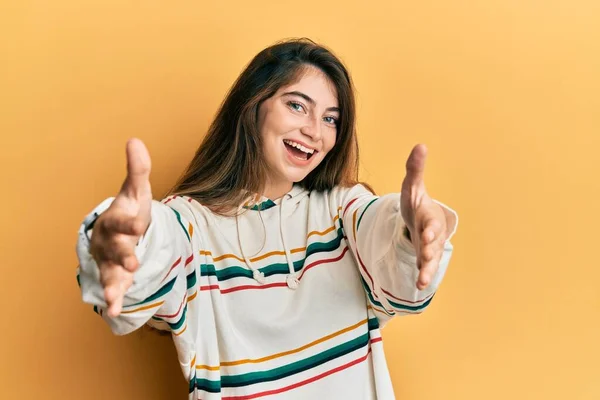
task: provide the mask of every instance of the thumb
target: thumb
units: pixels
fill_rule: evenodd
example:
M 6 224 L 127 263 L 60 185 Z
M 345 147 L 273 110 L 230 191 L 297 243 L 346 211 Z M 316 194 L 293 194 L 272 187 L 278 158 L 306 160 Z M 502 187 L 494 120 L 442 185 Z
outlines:
M 127 177 L 123 185 L 121 192 L 130 197 L 139 198 L 150 194 L 150 186 L 149 179 L 151 168 L 150 156 L 146 147 L 142 141 L 133 137 L 127 143 L 126 149 L 127 163 Z
M 427 156 L 427 147 L 422 144 L 417 144 L 412 150 L 406 162 L 406 176 L 403 183 L 404 189 L 409 189 L 417 187 L 423 184 L 424 178 L 425 163 Z

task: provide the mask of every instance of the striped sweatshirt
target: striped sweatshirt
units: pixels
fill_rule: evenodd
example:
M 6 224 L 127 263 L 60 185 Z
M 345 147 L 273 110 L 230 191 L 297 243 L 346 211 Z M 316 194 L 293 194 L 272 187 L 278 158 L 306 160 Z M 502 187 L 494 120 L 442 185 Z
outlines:
M 134 283 L 125 295 L 123 312 L 116 318 L 108 317 L 97 265 L 89 253 L 89 240 L 83 228 L 110 205 L 112 199 L 107 199 L 90 214 L 80 229 L 77 250 L 79 260 L 78 277 L 84 303 L 90 303 L 116 335 L 128 334 L 146 324 L 171 332 L 182 370 L 189 383 L 189 400 L 282 398 L 290 399 L 394 399 L 394 394 L 384 354 L 380 328 L 394 316 L 420 313 L 430 304 L 449 263 L 453 247 L 448 238 L 438 271 L 427 288 L 421 291 L 416 288 L 418 272 L 414 247 L 402 234 L 404 223 L 401 216 L 399 194 L 375 196 L 360 184 L 350 188 L 338 187 L 326 192 L 310 192 L 296 185 L 277 202 L 265 198 L 236 217 L 219 216 L 189 197 L 171 196 L 152 204 L 152 222 L 135 249 L 141 265 L 134 275 Z

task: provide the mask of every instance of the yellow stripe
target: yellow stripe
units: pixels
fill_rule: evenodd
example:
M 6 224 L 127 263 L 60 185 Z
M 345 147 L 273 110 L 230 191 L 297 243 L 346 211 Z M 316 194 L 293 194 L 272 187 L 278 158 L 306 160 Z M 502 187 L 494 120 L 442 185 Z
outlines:
M 187 322 L 185 326 L 179 333 L 174 333 L 175 336 L 179 336 L 185 332 L 187 328 Z
M 283 352 L 257 359 L 246 359 L 235 361 L 221 363 L 220 367 L 227 366 L 233 366 L 251 363 L 259 363 L 271 360 L 302 351 L 340 335 L 353 330 L 367 323 L 368 319 L 365 319 L 353 325 L 331 334 L 323 337 L 299 348 Z M 195 367 L 197 369 L 218 370 L 220 366 L 212 366 L 200 365 Z
M 355 210 L 353 214 L 353 221 L 352 226 L 353 224 L 353 234 L 354 240 L 356 243 L 356 219 L 357 211 L 359 210 Z
M 201 365 L 197 365 L 196 368 L 197 370 L 202 369 L 212 371 L 216 371 L 220 370 L 220 366 L 215 366 Z
M 373 306 L 372 309 L 386 315 L 388 317 L 392 317 L 388 314 L 394 314 L 394 313 L 393 309 L 391 312 L 386 312 L 385 309 Z
M 285 251 L 273 251 L 250 259 L 251 262 L 256 262 L 275 255 L 285 255 Z M 323 231 L 313 231 L 308 234 L 307 239 L 311 236 L 316 235 L 323 236 L 335 230 L 335 221 L 340 217 L 336 216 L 333 221 L 334 221 L 334 225 L 327 229 Z M 227 253 L 212 259 L 214 262 L 223 261 L 221 260 L 232 258 L 244 263 L 244 259 L 236 255 Z M 290 251 L 292 254 L 302 252 L 306 250 L 306 247 L 301 247 L 299 248 L 295 248 Z M 205 250 L 200 250 L 200 255 L 207 255 L 212 257 L 212 252 Z
M 188 297 L 187 301 L 188 303 L 194 299 L 197 295 L 198 292 L 196 292 L 198 291 L 194 292 L 194 294 Z
M 158 303 L 151 304 L 144 306 L 131 310 L 122 311 L 121 314 L 127 314 L 134 313 L 140 311 L 149 309 L 161 306 L 163 303 L 164 305 L 164 301 L 162 301 Z
M 315 231 L 310 232 L 308 235 L 308 237 L 312 236 L 313 235 L 318 235 L 323 236 L 328 233 L 334 230 L 335 228 L 335 226 L 331 226 L 331 227 L 321 232 Z

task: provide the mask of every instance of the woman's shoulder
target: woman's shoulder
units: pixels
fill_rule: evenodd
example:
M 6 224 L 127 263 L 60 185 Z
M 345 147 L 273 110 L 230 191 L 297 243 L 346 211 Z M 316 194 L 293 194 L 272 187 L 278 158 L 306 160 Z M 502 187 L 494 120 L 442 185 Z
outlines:
M 351 196 L 355 196 L 367 194 L 369 195 L 373 195 L 375 194 L 370 185 L 366 183 L 362 182 L 354 182 L 356 183 L 343 184 L 339 184 L 335 186 L 329 190 L 325 192 L 330 196 L 344 197 Z
M 208 224 L 214 215 L 213 211 L 209 208 L 203 205 L 195 199 L 191 197 L 183 195 L 171 195 L 162 199 L 160 203 L 172 209 L 176 216 L 180 219 L 182 218 L 189 221 L 194 221 L 197 223 L 201 223 Z
M 310 192 L 311 201 L 325 203 L 330 207 L 336 208 L 341 207 L 355 199 L 365 196 L 371 197 L 375 195 L 373 191 L 369 185 L 361 182 L 349 184 L 339 184 L 327 190 L 320 191 L 314 190 Z

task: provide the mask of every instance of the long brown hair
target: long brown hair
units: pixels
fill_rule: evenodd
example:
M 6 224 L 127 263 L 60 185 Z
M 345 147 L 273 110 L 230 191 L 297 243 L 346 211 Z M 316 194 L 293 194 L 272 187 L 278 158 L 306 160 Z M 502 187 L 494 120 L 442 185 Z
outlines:
M 216 213 L 227 214 L 237 209 L 250 195 L 263 193 L 266 180 L 267 168 L 263 155 L 262 141 L 258 126 L 258 111 L 261 104 L 276 93 L 280 88 L 294 82 L 308 66 L 317 68 L 329 78 L 337 90 L 340 112 L 335 145 L 319 165 L 299 184 L 307 190 L 326 191 L 337 185 L 349 186 L 358 182 L 358 147 L 355 126 L 355 100 L 352 80 L 345 66 L 330 50 L 306 38 L 282 41 L 266 48 L 257 54 L 239 76 L 229 91 L 197 152 L 184 173 L 169 193 L 173 195 L 185 195 L 193 198 Z

